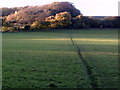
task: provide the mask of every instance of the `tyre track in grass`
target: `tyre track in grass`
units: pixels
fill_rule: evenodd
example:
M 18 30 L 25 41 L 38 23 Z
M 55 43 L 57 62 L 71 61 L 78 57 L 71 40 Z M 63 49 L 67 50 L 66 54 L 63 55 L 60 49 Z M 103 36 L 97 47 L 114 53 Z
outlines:
M 73 37 L 72 39 L 72 34 L 69 34 L 70 40 L 75 48 L 77 49 L 77 52 L 79 56 L 79 58 L 82 62 L 86 70 L 86 72 L 90 81 L 90 84 L 93 89 L 97 90 L 98 87 L 96 79 L 92 72 L 93 67 L 91 67 L 85 59 L 84 57 L 83 59 L 83 56 L 81 52 L 80 46 L 78 46 L 78 44 L 74 42 Z M 79 86 L 79 85 L 78 84 L 78 86 Z

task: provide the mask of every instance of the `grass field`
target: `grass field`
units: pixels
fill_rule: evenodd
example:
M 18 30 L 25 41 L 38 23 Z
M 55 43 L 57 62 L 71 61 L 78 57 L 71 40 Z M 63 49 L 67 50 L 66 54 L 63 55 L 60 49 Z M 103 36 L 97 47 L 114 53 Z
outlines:
M 57 30 L 59 31 L 31 32 L 27 32 L 7 33 L 3 33 L 3 52 L 2 50 L 3 58 L 3 69 L 2 67 L 3 73 L 3 88 L 50 88 L 54 87 L 61 88 L 118 88 L 118 31 L 116 30 Z

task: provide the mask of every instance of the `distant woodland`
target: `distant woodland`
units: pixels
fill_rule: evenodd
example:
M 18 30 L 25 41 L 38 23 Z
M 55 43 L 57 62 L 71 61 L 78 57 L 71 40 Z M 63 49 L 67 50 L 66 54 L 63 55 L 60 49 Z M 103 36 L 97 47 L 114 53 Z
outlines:
M 3 32 L 12 31 L 35 31 L 42 30 L 57 29 L 61 28 L 66 29 L 73 29 L 90 28 L 120 28 L 120 17 L 116 16 L 111 16 L 106 17 L 102 16 L 83 16 L 85 15 L 81 13 L 80 10 L 76 9 L 74 5 L 68 2 L 53 2 L 53 3 L 41 6 L 28 6 L 22 7 L 6 8 L 0 8 L 1 9 L 2 9 L 2 14 L 0 17 L 1 20 L 2 18 L 2 30 Z

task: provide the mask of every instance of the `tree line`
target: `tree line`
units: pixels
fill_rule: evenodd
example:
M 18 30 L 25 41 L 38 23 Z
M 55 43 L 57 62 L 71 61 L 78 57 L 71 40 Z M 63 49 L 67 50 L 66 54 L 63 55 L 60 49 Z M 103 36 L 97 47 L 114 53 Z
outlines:
M 120 17 L 114 17 L 114 19 L 111 19 L 99 20 L 87 17 L 86 17 L 81 14 L 75 17 L 72 17 L 70 13 L 68 12 L 62 12 L 60 13 L 59 13 L 55 15 L 50 16 L 46 18 L 45 19 L 45 20 L 41 22 L 42 21 L 37 20 L 33 22 L 30 24 L 23 24 L 17 25 L 14 23 L 5 22 L 4 18 L 2 24 L 2 30 L 5 31 L 15 31 L 13 30 L 21 31 L 25 30 L 28 31 L 26 30 L 37 31 L 41 30 L 56 29 L 75 29 L 90 28 L 120 28 Z
M 118 16 L 110 17 L 94 18 L 96 17 L 83 16 L 80 12 L 80 10 L 76 9 L 71 3 L 67 2 L 54 2 L 54 3 L 41 6 L 30 6 L 15 8 L 10 8 L 12 9 L 5 8 L 3 9 L 2 24 L 2 30 L 3 32 L 10 31 L 34 31 L 54 29 L 61 29 L 59 28 L 66 29 L 74 29 L 91 28 L 120 28 L 120 17 Z

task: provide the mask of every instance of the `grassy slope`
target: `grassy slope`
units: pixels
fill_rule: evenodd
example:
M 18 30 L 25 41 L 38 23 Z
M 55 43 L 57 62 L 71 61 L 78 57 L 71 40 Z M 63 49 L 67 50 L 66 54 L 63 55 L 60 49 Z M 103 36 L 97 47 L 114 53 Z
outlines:
M 4 33 L 3 36 L 3 87 L 8 88 L 6 87 L 15 88 L 20 88 L 49 87 L 55 86 L 60 87 L 67 87 L 71 88 L 76 87 L 87 88 L 91 87 L 89 78 L 87 74 L 84 66 L 77 53 L 77 49 L 73 46 L 70 40 L 38 40 L 26 40 L 29 39 L 38 39 L 59 38 L 57 39 L 64 38 L 69 39 L 69 31 L 55 31 L 51 32 L 33 32 L 11 33 Z M 83 55 L 90 66 L 94 67 L 92 70 L 94 75 L 95 74 L 97 79 L 97 83 L 99 87 L 117 87 L 117 62 L 118 64 L 117 57 L 117 43 L 108 42 L 110 43 L 102 42 L 96 42 L 84 41 L 74 40 L 82 50 Z M 117 31 L 96 31 L 92 30 L 92 31 L 85 30 L 83 31 L 77 31 L 71 32 L 73 38 L 98 38 L 117 39 Z M 22 39 L 27 39 L 25 40 Z

